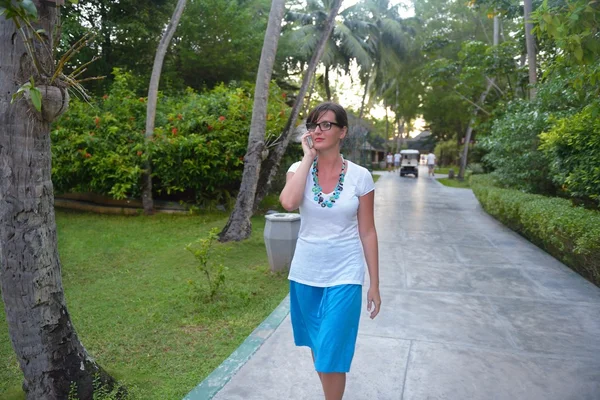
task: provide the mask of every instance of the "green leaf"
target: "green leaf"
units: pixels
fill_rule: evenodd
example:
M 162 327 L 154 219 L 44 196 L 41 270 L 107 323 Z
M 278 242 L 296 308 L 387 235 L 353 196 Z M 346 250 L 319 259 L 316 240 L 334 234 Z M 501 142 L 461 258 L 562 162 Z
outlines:
M 574 54 L 577 60 L 581 62 L 583 58 L 583 50 L 581 46 L 581 44 L 574 49 Z
M 30 90 L 30 94 L 31 100 L 34 106 L 38 112 L 41 112 L 42 106 L 42 102 L 41 93 L 39 89 L 33 86 Z
M 23 0 L 22 3 L 21 7 L 25 10 L 30 17 L 37 19 L 38 17 L 37 9 L 35 5 L 32 0 Z

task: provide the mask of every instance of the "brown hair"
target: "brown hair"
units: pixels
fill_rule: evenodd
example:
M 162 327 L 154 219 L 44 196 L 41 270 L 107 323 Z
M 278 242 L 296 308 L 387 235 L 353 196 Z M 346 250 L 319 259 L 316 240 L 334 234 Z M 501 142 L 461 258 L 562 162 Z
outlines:
M 340 105 L 336 103 L 330 102 L 325 102 L 316 106 L 309 114 L 306 119 L 307 123 L 316 123 L 321 116 L 328 111 L 331 111 L 335 114 L 336 120 L 335 122 L 342 127 L 348 127 L 348 121 L 347 114 L 344 108 Z

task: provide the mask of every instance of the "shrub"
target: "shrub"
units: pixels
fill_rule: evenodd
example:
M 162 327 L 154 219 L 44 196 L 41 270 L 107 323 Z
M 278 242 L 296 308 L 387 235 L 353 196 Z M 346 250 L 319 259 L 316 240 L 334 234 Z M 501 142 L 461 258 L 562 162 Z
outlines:
M 472 174 L 481 174 L 485 173 L 485 171 L 484 166 L 480 163 L 470 163 L 467 167 L 467 168 L 471 173 Z
M 570 196 L 585 200 L 589 199 L 596 203 L 596 206 L 600 205 L 600 120 L 597 114 L 599 105 L 593 103 L 576 114 L 557 120 L 552 128 L 541 135 L 541 148 L 551 161 L 552 180 Z
M 580 207 L 574 207 L 567 199 L 553 198 L 495 186 L 496 182 L 487 175 L 471 177 L 471 186 L 482 207 L 491 215 L 512 229 L 518 232 L 600 287 L 600 213 Z
M 213 301 L 219 293 L 226 281 L 225 272 L 226 268 L 222 263 L 217 260 L 221 257 L 219 251 L 215 247 L 215 243 L 218 243 L 218 237 L 219 229 L 213 227 L 206 238 L 202 238 L 193 243 L 188 244 L 185 249 L 192 253 L 197 262 L 197 270 L 204 276 L 206 283 L 204 285 L 194 280 L 188 280 L 193 289 L 193 296 L 195 300 L 206 300 Z M 208 294 L 203 288 L 207 286 Z
M 92 107 L 80 101 L 73 101 L 67 113 L 53 126 L 52 134 L 53 148 L 53 182 L 57 192 L 92 192 L 118 198 L 139 198 L 141 194 L 141 176 L 145 159 L 150 158 L 153 169 L 153 189 L 155 197 L 200 202 L 216 201 L 226 204 L 239 188 L 252 115 L 253 97 L 253 86 L 219 86 L 208 92 L 199 94 L 190 89 L 178 96 L 159 96 L 154 134 L 150 144 L 147 148 L 144 141 L 146 110 L 146 99 L 136 97 L 129 83 L 129 74 L 115 70 L 115 81 L 108 94 L 92 102 Z M 289 110 L 278 87 L 272 84 L 268 107 L 266 137 L 270 138 L 279 135 L 287 121 Z
M 459 165 L 460 153 L 460 149 L 458 144 L 456 140 L 450 139 L 452 140 L 443 141 L 438 143 L 435 148 L 434 153 L 436 157 L 437 164 L 441 166 L 455 165 Z
M 538 135 L 550 126 L 549 120 L 550 112 L 540 112 L 535 105 L 526 101 L 515 101 L 510 104 L 507 113 L 495 121 L 490 135 L 479 142 L 489 153 L 482 159 L 494 168 L 493 175 L 501 184 L 534 193 L 554 193 L 554 186 L 549 176 L 549 170 L 548 161 L 542 152 L 538 150 L 539 142 Z

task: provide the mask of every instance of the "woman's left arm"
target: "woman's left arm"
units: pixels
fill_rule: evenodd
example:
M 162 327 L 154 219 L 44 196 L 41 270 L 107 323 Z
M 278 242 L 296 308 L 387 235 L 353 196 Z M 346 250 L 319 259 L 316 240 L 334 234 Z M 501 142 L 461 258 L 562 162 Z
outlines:
M 373 190 L 359 198 L 358 217 L 358 225 L 360 238 L 363 247 L 369 273 L 370 286 L 367 296 L 367 310 L 371 311 L 370 318 L 375 318 L 379 312 L 381 304 L 381 299 L 379 289 L 379 269 L 377 233 L 375 228 L 374 219 L 374 190 Z

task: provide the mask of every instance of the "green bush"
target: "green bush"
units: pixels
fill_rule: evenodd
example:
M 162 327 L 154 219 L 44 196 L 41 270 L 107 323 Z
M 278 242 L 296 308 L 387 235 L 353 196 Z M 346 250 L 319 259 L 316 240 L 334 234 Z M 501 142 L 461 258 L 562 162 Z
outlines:
M 539 134 L 550 127 L 549 119 L 550 113 L 540 111 L 536 105 L 527 101 L 519 100 L 509 104 L 508 111 L 494 122 L 491 135 L 481 140 L 481 145 L 488 151 L 483 160 L 494 168 L 493 175 L 498 181 L 504 185 L 529 192 L 550 194 L 555 192 L 554 186 L 550 178 L 548 161 L 542 152 L 538 150 L 539 142 Z
M 434 153 L 436 156 L 436 163 L 440 166 L 459 165 L 460 155 L 460 149 L 458 143 L 453 139 L 445 141 L 439 142 L 435 147 Z
M 52 128 L 53 182 L 58 193 L 73 192 L 91 192 L 111 196 L 117 199 L 141 197 L 141 177 L 144 161 L 150 157 L 153 169 L 153 191 L 157 198 L 198 201 L 216 201 L 224 203 L 238 190 L 243 169 L 243 160 L 246 150 L 253 105 L 253 88 L 247 85 L 237 86 L 218 86 L 209 92 L 197 93 L 191 90 L 175 97 L 159 96 L 154 135 L 147 149 L 144 142 L 146 111 L 146 98 L 137 98 L 130 84 L 130 74 L 115 70 L 115 81 L 107 95 L 89 104 L 74 100 L 68 110 Z M 284 96 L 276 85 L 272 85 L 268 106 L 266 137 L 271 138 L 280 134 L 288 118 L 289 108 L 285 105 Z
M 577 67 L 564 66 L 553 70 L 537 87 L 538 91 L 535 100 L 530 101 L 521 99 L 511 101 L 504 107 L 497 109 L 490 135 L 480 140 L 480 145 L 489 152 L 483 157 L 484 164 L 492 169 L 494 175 L 503 185 L 533 193 L 553 195 L 561 189 L 562 184 L 553 171 L 554 156 L 549 151 L 543 152 L 539 147 L 541 142 L 540 133 L 552 130 L 557 121 L 575 115 L 593 102 L 597 103 L 598 81 L 593 79 L 581 81 L 581 73 Z M 589 71 L 599 70 L 600 63 L 597 62 Z M 581 146 L 577 150 L 573 149 L 573 155 Z
M 541 148 L 551 161 L 550 165 L 553 181 L 566 192 L 569 196 L 585 200 L 589 199 L 597 204 L 596 206 L 600 205 L 600 120 L 597 115 L 599 105 L 593 103 L 576 114 L 557 120 L 551 129 L 541 135 Z
M 467 170 L 471 172 L 471 174 L 484 174 L 485 172 L 485 168 L 483 164 L 479 163 L 471 163 L 467 166 Z
M 512 229 L 518 232 L 600 287 L 600 213 L 580 207 L 575 207 L 566 199 L 554 198 L 498 187 L 497 182 L 487 175 L 480 175 L 471 177 L 471 186 L 482 207 L 491 215 Z

